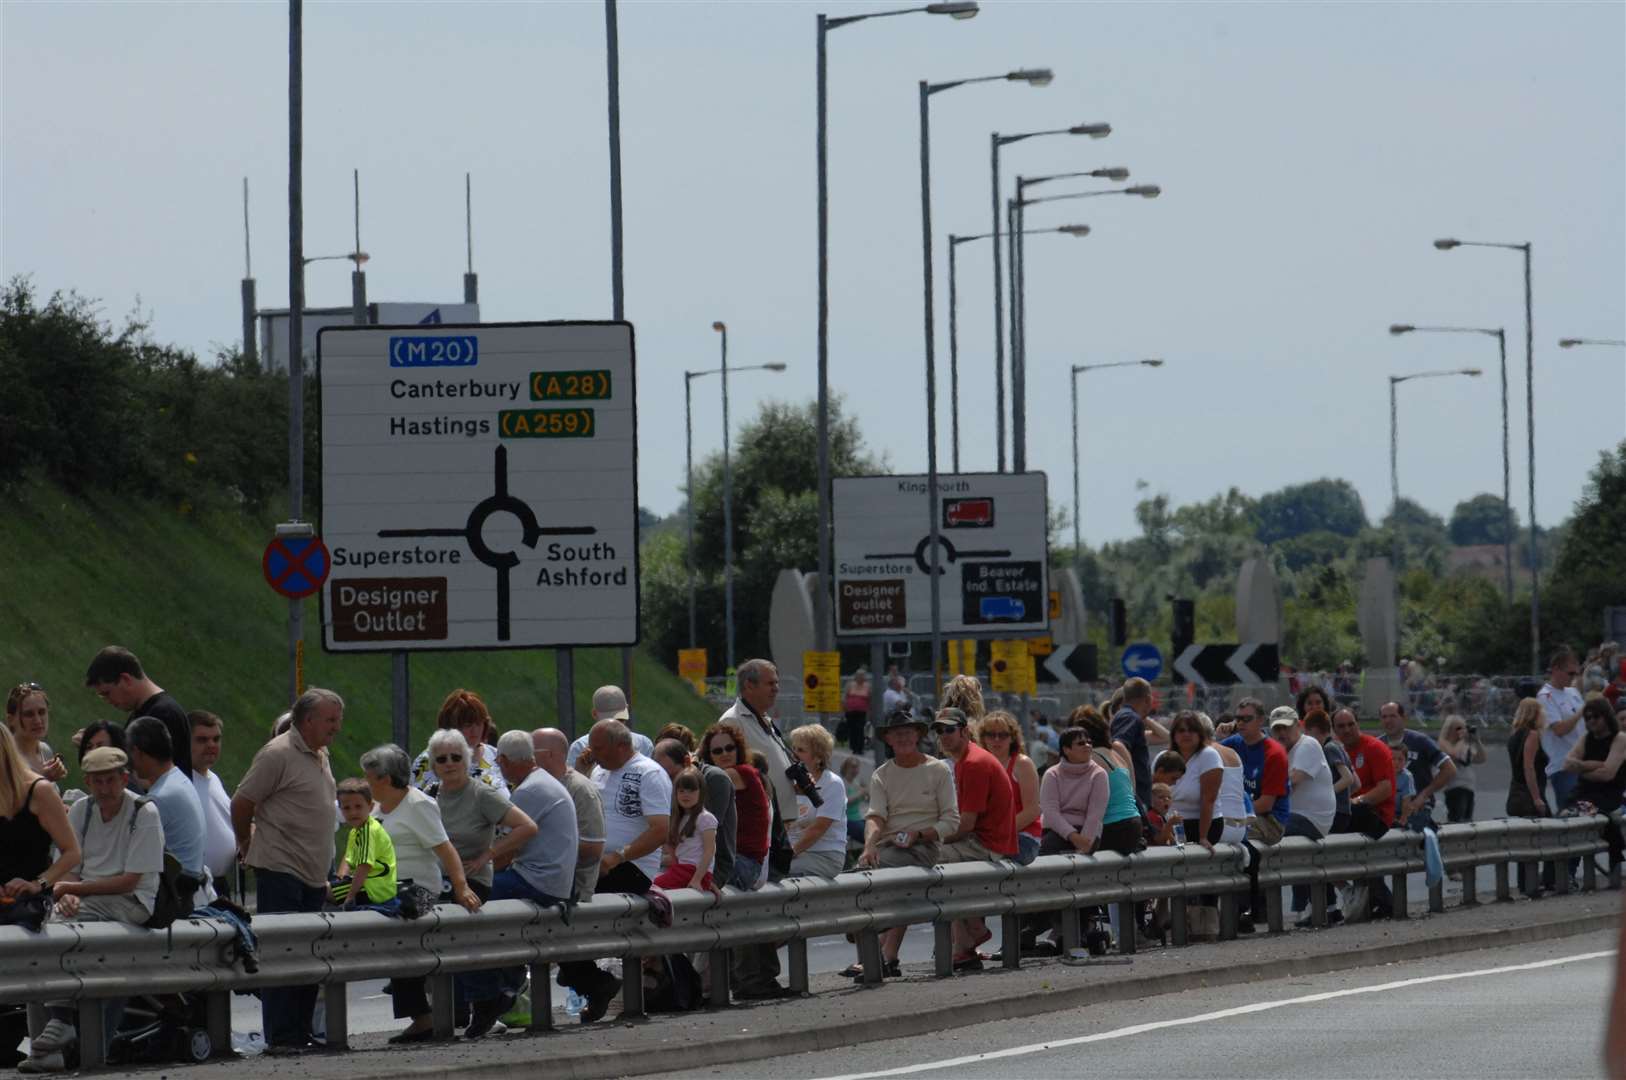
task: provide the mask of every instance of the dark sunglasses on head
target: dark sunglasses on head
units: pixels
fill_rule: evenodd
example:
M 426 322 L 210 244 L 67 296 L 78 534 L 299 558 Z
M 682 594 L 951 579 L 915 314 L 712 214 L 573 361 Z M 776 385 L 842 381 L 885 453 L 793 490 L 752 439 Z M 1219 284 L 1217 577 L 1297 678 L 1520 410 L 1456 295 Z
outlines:
M 462 754 L 447 754 L 445 755 L 437 755 L 434 759 L 436 764 L 460 763 L 464 760 Z

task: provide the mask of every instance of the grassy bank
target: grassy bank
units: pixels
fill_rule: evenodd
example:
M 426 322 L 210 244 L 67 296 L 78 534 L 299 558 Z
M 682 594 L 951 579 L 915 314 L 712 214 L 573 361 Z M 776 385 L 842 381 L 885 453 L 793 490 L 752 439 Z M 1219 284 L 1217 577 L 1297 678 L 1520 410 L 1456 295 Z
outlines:
M 221 771 L 229 786 L 241 775 L 276 715 L 285 708 L 287 603 L 263 583 L 260 560 L 274 517 L 213 512 L 195 516 L 155 503 L 123 502 L 103 494 L 79 499 L 43 481 L 30 480 L 13 488 L 0 515 L 0 682 L 38 681 L 51 693 L 51 743 L 73 764 L 69 733 L 97 718 L 122 719 L 82 685 L 85 667 L 98 648 L 114 642 L 134 650 L 155 680 L 188 708 L 206 708 L 223 716 L 227 728 Z M 554 659 L 551 650 L 412 654 L 412 739 L 421 749 L 444 693 L 460 685 L 481 693 L 502 729 L 556 724 Z M 306 602 L 305 675 L 307 683 L 334 688 L 347 699 L 346 723 L 336 753 L 336 773 L 352 773 L 358 753 L 390 738 L 390 665 L 388 655 L 331 655 L 323 652 L 315 598 Z M 648 733 L 669 719 L 702 725 L 715 714 L 669 671 L 639 650 L 634 661 L 634 703 L 637 728 Z M 584 731 L 592 689 L 621 679 L 619 650 L 595 649 L 576 652 L 575 679 L 578 723 Z

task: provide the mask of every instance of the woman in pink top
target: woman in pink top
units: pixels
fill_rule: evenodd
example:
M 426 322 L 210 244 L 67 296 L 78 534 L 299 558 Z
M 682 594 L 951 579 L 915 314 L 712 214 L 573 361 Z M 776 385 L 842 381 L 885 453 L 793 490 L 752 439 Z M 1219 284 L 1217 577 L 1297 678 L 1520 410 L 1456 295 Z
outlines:
M 994 710 L 987 713 L 977 725 L 977 741 L 1006 769 L 1015 797 L 1015 826 L 1018 844 L 1017 862 L 1022 865 L 1030 863 L 1039 853 L 1042 830 L 1040 820 L 1039 777 L 1035 764 L 1026 753 L 1019 725 L 1014 716 L 1004 710 Z
M 1093 749 L 1087 732 L 1077 727 L 1063 731 L 1060 737 L 1061 760 L 1047 771 L 1042 780 L 1039 797 L 1043 826 L 1040 853 L 1044 855 L 1070 853 L 1092 854 L 1100 839 L 1103 820 L 1110 795 L 1110 787 L 1107 772 L 1093 760 Z

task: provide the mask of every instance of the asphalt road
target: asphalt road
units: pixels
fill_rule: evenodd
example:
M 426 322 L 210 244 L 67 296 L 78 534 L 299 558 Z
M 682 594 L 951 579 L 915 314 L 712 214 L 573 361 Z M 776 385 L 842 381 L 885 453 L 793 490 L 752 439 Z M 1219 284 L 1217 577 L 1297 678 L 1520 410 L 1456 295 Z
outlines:
M 354 1033 L 392 1031 L 405 1026 L 405 1022 L 392 1017 L 390 998 L 382 992 L 384 983 L 372 981 L 352 984 L 350 991 L 350 1024 Z M 1503 816 L 1509 776 L 1506 754 L 1498 745 L 1489 747 L 1488 764 L 1478 767 L 1475 819 L 1482 820 Z M 840 937 L 812 939 L 809 946 L 809 965 L 812 974 L 835 973 L 856 960 L 855 948 Z M 904 964 L 928 964 L 932 958 L 932 935 L 927 927 L 916 927 L 906 936 L 901 955 Z M 260 1029 L 258 999 L 236 996 L 233 1001 L 233 1029 L 240 1034 Z M 1421 873 L 1408 879 L 1412 904 L 1425 903 L 1428 892 Z M 1493 871 L 1482 867 L 1479 880 L 1481 895 L 1487 895 L 1494 886 Z M 988 927 L 995 935 L 983 950 L 993 952 L 1000 947 L 999 921 L 991 920 Z M 1446 887 L 1447 904 L 1453 904 L 1460 895 L 1460 884 L 1448 880 Z M 563 990 L 555 990 L 556 1013 L 563 1019 Z M 781 970 L 788 970 L 788 960 L 781 951 Z M 1438 820 L 1445 821 L 1443 804 L 1436 810 Z
M 1012 1078 L 1155 1077 L 1161 1080 L 1351 1077 L 1409 1080 L 1425 1077 L 1599 1077 L 1603 1017 L 1613 980 L 1615 934 L 1607 931 L 1546 942 L 1334 973 L 1187 992 L 967 1027 L 957 1031 L 835 1049 L 763 1062 L 661 1074 L 669 1080 L 723 1080 L 770 1075 L 825 1080 L 879 1080 L 884 1077 L 989 1080 Z

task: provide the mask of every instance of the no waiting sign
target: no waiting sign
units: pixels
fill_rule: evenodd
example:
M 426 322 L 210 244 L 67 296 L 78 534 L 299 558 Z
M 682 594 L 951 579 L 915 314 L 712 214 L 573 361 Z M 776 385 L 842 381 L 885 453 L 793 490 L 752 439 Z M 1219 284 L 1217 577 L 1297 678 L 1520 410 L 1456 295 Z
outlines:
M 941 627 L 944 634 L 1006 638 L 1043 634 L 1049 629 L 1046 478 L 1043 473 L 991 474 L 939 474 L 938 508 Z M 927 478 L 921 475 L 844 478 L 833 480 L 833 509 L 837 634 L 844 637 L 923 637 L 931 634 L 930 529 Z
M 322 529 L 334 563 L 323 597 L 324 645 L 331 651 L 544 647 L 635 644 L 639 637 L 636 414 L 632 326 L 624 322 L 326 327 L 317 337 L 322 406 Z

